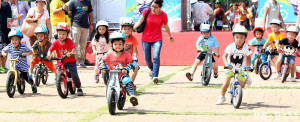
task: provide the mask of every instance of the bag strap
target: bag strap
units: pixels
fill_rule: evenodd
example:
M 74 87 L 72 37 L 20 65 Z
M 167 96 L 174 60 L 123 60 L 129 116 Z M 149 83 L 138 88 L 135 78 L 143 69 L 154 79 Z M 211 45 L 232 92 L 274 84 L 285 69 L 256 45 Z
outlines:
M 145 16 L 145 19 L 143 20 L 146 20 L 148 16 L 148 15 L 150 12 L 151 8 L 149 8 Z

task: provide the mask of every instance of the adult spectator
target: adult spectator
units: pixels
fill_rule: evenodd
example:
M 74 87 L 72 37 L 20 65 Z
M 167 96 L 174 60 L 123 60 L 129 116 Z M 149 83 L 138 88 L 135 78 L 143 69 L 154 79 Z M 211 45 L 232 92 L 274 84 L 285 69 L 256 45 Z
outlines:
M 75 44 L 76 48 L 76 54 L 77 64 L 78 68 L 84 68 L 87 66 L 83 63 L 85 63 L 85 51 L 86 47 L 89 28 L 92 30 L 94 30 L 93 25 L 93 15 L 92 11 L 93 11 L 91 3 L 89 0 L 71 0 L 69 4 L 69 15 L 71 15 L 72 27 L 72 36 L 74 40 L 73 40 Z
M 68 14 L 68 6 L 61 0 L 52 0 L 50 4 L 50 14 L 52 30 L 52 34 L 51 36 L 53 37 L 57 34 L 56 27 L 59 22 L 67 22 L 65 15 Z M 53 39 L 52 41 L 54 41 Z
M 204 3 L 204 0 L 198 0 L 198 2 L 192 5 L 192 9 L 193 15 L 192 13 L 194 28 L 195 31 L 200 31 L 200 24 L 205 21 L 209 20 L 209 15 L 213 14 L 213 9 L 206 3 Z
M 247 26 L 248 26 L 247 16 L 249 13 L 249 11 L 248 11 L 246 3 L 242 2 L 240 2 L 241 4 L 239 10 L 238 8 L 239 14 L 239 24 L 247 28 L 248 30 Z
M 252 0 L 252 4 L 254 4 L 249 8 L 252 14 L 252 17 L 250 23 L 250 25 L 253 29 L 255 26 L 255 20 L 258 16 L 258 0 Z
M 231 4 L 229 10 L 225 13 L 225 17 L 226 15 L 229 22 L 229 27 L 231 31 L 234 24 L 235 18 L 236 17 L 235 14 L 238 9 L 238 7 L 236 3 L 232 3 L 234 4 Z
M 280 20 L 282 23 L 282 27 L 285 28 L 285 25 L 282 17 L 280 11 L 280 4 L 276 1 L 278 0 L 269 0 L 265 3 L 264 8 L 265 12 L 264 10 L 263 21 L 263 26 L 266 30 L 267 28 L 267 33 L 270 33 L 271 32 L 271 28 L 270 24 L 271 20 L 276 19 Z
M 221 30 L 223 29 L 223 25 L 224 21 L 223 20 L 224 14 L 225 12 L 223 8 L 221 8 L 221 2 L 220 2 L 217 0 L 215 4 L 215 8 L 214 13 L 215 18 L 214 25 L 216 30 Z
M 153 78 L 153 83 L 158 83 L 158 78 L 160 63 L 160 53 L 162 45 L 162 31 L 161 29 L 163 25 L 165 29 L 169 36 L 169 38 L 172 44 L 174 40 L 170 32 L 170 30 L 168 24 L 168 18 L 166 13 L 161 9 L 163 4 L 163 0 L 152 0 L 151 5 L 151 11 L 150 8 L 147 8 L 142 11 L 142 17 L 135 23 L 134 28 L 135 29 L 141 25 L 141 24 L 144 20 L 145 16 L 148 11 L 149 9 L 149 12 L 146 23 L 146 25 L 142 34 L 142 45 L 144 53 L 145 61 L 148 67 L 151 71 L 150 73 L 150 77 Z M 153 49 L 153 61 L 152 63 L 151 50 L 151 46 Z
M 47 27 L 48 31 L 49 31 L 49 35 L 52 35 L 52 31 L 51 27 L 49 14 L 48 10 L 44 8 L 46 5 L 47 4 L 46 0 L 36 0 L 36 7 L 30 8 L 27 15 L 26 20 L 28 22 L 33 22 L 37 21 L 38 25 L 39 26 L 43 26 Z M 36 40 L 36 36 L 34 34 L 31 38 L 30 36 L 30 42 L 31 46 L 33 45 Z M 49 40 L 53 39 L 52 38 L 52 36 L 48 36 Z
M 8 18 L 12 18 L 12 13 L 10 3 L 9 5 L 8 0 L 0 0 L 0 35 L 2 39 L 0 41 L 1 41 L 0 44 L 0 50 L 1 50 L 7 45 L 11 42 L 10 41 L 8 38 L 8 34 L 11 30 L 12 29 L 8 28 Z M 7 68 L 5 66 L 6 61 L 6 57 L 0 57 L 0 73 L 6 72 L 7 70 Z
M 23 16 L 19 16 L 21 17 L 19 20 L 19 24 L 22 25 L 24 20 L 25 19 L 30 8 L 28 4 L 29 3 L 24 2 L 26 1 L 16 0 L 10 0 L 11 6 L 12 11 L 13 9 L 18 8 L 18 14 Z M 18 6 L 16 6 L 16 5 L 18 1 Z

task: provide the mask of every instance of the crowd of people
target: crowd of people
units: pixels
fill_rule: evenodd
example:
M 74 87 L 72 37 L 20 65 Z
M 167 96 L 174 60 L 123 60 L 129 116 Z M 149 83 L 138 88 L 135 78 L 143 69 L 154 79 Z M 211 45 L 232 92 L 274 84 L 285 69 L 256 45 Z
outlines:
M 230 3 L 229 8 L 226 12 L 221 6 L 221 2 L 218 0 L 215 1 L 215 6 L 214 10 L 211 5 L 207 3 L 203 2 L 206 0 L 198 0 L 198 2 L 194 4 L 192 4 L 192 18 L 193 20 L 194 30 L 199 31 L 200 24 L 205 21 L 208 20 L 213 23 L 213 29 L 216 30 L 225 30 L 224 25 L 228 25 L 229 30 L 233 29 L 234 25 L 238 24 L 243 26 L 247 28 L 249 30 L 253 30 L 255 26 L 255 20 L 258 16 L 258 0 L 252 0 L 250 6 L 250 1 L 246 1 L 235 3 Z M 269 22 L 273 19 L 278 19 L 282 21 L 282 22 L 284 26 L 284 23 L 281 16 L 279 12 L 280 8 L 279 3 L 278 4 L 276 0 L 269 0 L 265 3 L 264 7 L 265 11 L 263 18 L 264 16 L 264 24 L 266 24 L 266 27 L 270 27 L 270 26 Z

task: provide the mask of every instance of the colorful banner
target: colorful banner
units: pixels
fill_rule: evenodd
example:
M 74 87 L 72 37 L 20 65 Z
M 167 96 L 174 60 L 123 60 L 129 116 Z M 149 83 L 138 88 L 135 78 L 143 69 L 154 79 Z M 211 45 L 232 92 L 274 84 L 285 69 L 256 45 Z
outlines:
M 298 5 L 300 1 L 298 0 L 277 0 L 277 1 L 280 5 L 280 11 L 283 18 L 284 22 L 295 23 L 296 23 L 297 19 L 297 16 L 299 12 L 298 7 Z M 258 17 L 263 17 L 264 11 L 264 6 L 266 1 L 269 1 L 267 0 L 259 0 L 258 3 L 258 11 L 259 9 Z
M 126 17 L 132 17 L 134 21 L 136 21 L 141 17 L 140 8 L 144 7 L 148 4 L 149 5 L 152 0 L 126 0 Z M 181 18 L 181 0 L 165 0 L 163 4 L 162 10 L 166 13 L 167 13 L 169 19 L 170 18 Z

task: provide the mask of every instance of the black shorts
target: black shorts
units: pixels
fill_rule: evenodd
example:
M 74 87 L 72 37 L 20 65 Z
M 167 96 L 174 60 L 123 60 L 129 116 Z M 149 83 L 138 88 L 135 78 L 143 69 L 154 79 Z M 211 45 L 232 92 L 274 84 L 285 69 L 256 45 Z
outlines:
M 200 59 L 198 60 L 203 61 L 205 59 L 206 53 L 202 53 L 198 54 L 198 55 L 196 59 Z M 215 61 L 214 56 L 212 56 L 212 61 L 214 64 Z

